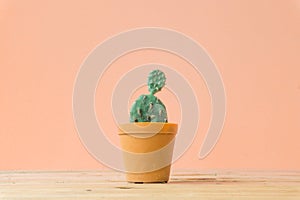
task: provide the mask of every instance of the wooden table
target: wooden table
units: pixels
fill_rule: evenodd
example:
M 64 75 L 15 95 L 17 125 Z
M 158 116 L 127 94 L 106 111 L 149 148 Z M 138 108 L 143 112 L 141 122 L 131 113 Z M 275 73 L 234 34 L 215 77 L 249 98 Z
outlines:
M 262 172 L 236 171 L 232 172 L 228 171 L 179 171 L 173 172 L 169 184 L 130 184 L 125 181 L 124 174 L 112 171 L 73 171 L 69 172 L 63 171 L 58 172 L 32 171 L 0 171 L 0 200 L 11 199 L 82 199 L 86 200 L 91 199 L 125 199 L 138 200 L 157 199 L 161 200 L 168 199 L 228 199 L 232 200 L 255 199 L 261 199 L 265 200 L 272 199 L 279 199 L 286 200 L 291 199 L 300 200 L 300 172 Z

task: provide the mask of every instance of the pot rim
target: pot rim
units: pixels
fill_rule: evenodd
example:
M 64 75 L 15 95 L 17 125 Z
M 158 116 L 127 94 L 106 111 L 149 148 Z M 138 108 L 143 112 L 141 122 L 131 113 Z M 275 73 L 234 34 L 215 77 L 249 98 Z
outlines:
M 150 134 L 148 133 L 154 134 L 152 133 L 161 134 L 177 134 L 178 124 L 174 123 L 164 122 L 134 122 L 132 123 L 126 123 L 118 125 L 118 133 L 119 135 L 138 134 Z

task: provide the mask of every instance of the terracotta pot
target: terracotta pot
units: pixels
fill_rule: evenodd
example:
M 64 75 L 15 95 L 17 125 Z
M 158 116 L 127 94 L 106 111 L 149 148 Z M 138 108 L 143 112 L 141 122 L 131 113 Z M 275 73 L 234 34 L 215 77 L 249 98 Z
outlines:
M 133 123 L 123 124 L 119 126 L 119 133 L 121 145 L 123 152 L 124 163 L 127 174 L 127 181 L 137 183 L 165 183 L 169 181 L 170 170 L 172 159 L 175 136 L 177 132 L 177 124 L 170 123 L 148 122 L 139 122 Z

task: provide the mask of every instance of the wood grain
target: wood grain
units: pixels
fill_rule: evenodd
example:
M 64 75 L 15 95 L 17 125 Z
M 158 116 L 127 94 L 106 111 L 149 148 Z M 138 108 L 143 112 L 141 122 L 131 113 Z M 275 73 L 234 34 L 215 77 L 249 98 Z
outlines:
M 129 199 L 133 200 L 140 199 L 144 200 L 151 199 L 209 199 L 215 199 L 219 200 L 228 199 L 232 200 L 255 199 L 283 199 L 281 200 L 294 199 L 300 200 L 300 172 L 262 172 L 236 171 L 232 172 L 228 171 L 177 171 L 172 173 L 171 179 L 168 184 L 130 184 L 126 182 L 124 174 L 112 171 L 63 171 L 59 172 L 31 171 L 2 171 L 0 174 L 0 199 L 59 199 L 63 200 L 68 199 Z

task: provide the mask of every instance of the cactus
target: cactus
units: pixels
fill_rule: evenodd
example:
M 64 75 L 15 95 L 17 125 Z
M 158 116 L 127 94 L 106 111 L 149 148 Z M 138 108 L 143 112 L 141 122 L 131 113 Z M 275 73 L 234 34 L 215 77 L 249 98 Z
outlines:
M 148 77 L 148 89 L 150 93 L 146 95 L 144 94 L 140 96 L 139 97 L 134 103 L 131 108 L 130 115 L 130 122 L 168 122 L 167 114 L 165 105 L 161 102 L 161 100 L 157 98 L 154 94 L 161 90 L 164 87 L 166 79 L 165 75 L 162 71 L 158 70 L 151 71 Z

